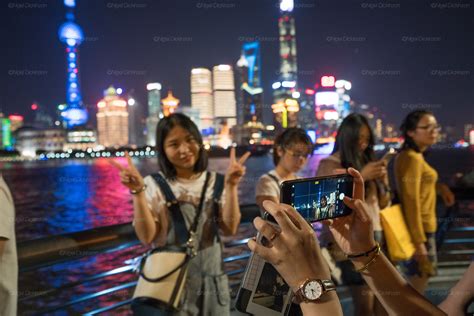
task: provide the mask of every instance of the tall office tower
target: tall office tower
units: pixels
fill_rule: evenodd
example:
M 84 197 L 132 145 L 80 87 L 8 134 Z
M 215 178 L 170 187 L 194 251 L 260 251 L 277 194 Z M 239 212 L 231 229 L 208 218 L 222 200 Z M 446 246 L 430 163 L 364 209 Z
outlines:
M 294 6 L 294 0 L 280 0 L 280 18 L 278 19 L 280 51 L 280 68 L 278 81 L 272 83 L 274 104 L 272 106 L 275 123 L 278 129 L 283 128 L 292 127 L 297 125 L 297 113 L 299 110 L 299 103 L 293 96 L 293 92 L 297 92 L 297 59 L 295 29 L 295 22 L 292 13 Z
M 199 110 L 200 116 L 200 126 L 198 126 L 202 132 L 204 129 L 204 134 L 209 134 L 212 128 L 213 124 L 214 114 L 211 73 L 210 69 L 202 68 L 195 68 L 191 70 L 191 107 Z
M 237 104 L 237 112 L 239 120 L 239 125 L 259 125 L 263 120 L 263 88 L 261 87 L 260 52 L 260 46 L 259 42 L 251 42 L 243 44 L 241 56 L 236 65 L 237 69 L 239 90 L 237 94 L 238 103 Z
M 64 4 L 67 8 L 66 19 L 68 20 L 59 27 L 59 37 L 60 41 L 66 44 L 67 68 L 67 82 L 66 80 L 67 92 L 66 105 L 61 114 L 65 123 L 68 129 L 87 124 L 88 114 L 87 110 L 83 104 L 79 85 L 78 54 L 79 46 L 84 39 L 83 32 L 79 25 L 75 23 L 74 11 L 75 5 L 75 0 L 64 0 Z
M 280 0 L 280 18 L 278 18 L 280 50 L 280 68 L 278 81 L 273 84 L 274 94 L 274 103 L 291 97 L 291 93 L 297 88 L 297 59 L 295 29 L 295 22 L 292 13 L 294 6 L 294 0 Z
M 235 89 L 234 75 L 231 65 L 219 65 L 213 67 L 213 85 L 214 107 L 214 116 L 217 121 L 217 124 L 224 125 L 228 128 L 234 127 L 237 123 Z
M 148 83 L 146 88 L 148 92 L 148 115 L 146 119 L 147 141 L 146 140 L 147 145 L 154 146 L 156 145 L 156 128 L 159 120 L 162 116 L 161 109 L 161 89 L 162 87 L 160 83 L 154 82 L 156 83 Z
M 163 108 L 163 116 L 168 116 L 173 113 L 175 113 L 179 105 L 180 101 L 180 100 L 173 96 L 171 89 L 170 91 L 169 89 L 167 97 L 162 100 Z
M 97 117 L 98 134 L 99 144 L 105 147 L 127 146 L 129 142 L 129 131 L 128 127 L 129 125 L 128 121 L 129 115 L 127 109 L 127 101 L 118 95 L 115 88 L 111 86 L 106 90 L 104 92 L 104 98 L 97 103 L 98 108 Z
M 130 94 L 129 94 L 127 98 L 128 111 L 129 117 L 129 141 L 130 145 L 134 145 L 138 146 L 141 140 L 141 136 L 139 125 L 139 104 L 135 98 Z
M 181 106 L 176 109 L 176 113 L 181 113 L 187 116 L 198 126 L 200 126 L 201 125 L 200 120 L 200 114 L 199 109 L 193 108 L 189 106 Z

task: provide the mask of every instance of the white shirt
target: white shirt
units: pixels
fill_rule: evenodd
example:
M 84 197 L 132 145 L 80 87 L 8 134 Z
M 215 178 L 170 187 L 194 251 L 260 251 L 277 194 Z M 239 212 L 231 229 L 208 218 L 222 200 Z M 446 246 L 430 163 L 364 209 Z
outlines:
M 176 198 L 180 203 L 189 203 L 193 205 L 197 208 L 199 204 L 201 195 L 205 180 L 206 172 L 203 172 L 197 179 L 191 179 L 177 178 L 173 181 L 168 181 L 168 184 Z M 154 218 L 162 223 L 168 219 L 167 213 L 166 200 L 158 185 L 151 175 L 144 178 L 144 182 L 147 187 L 145 191 L 146 200 Z M 212 206 L 212 202 L 213 190 L 216 177 L 216 173 L 211 171 L 206 192 L 204 210 L 209 210 Z M 155 246 L 161 246 L 165 244 L 168 232 L 167 225 L 165 225 L 167 229 L 162 229 L 156 237 L 154 241 Z M 223 190 L 219 203 L 220 209 L 224 208 L 225 198 L 225 190 Z
M 284 181 L 278 175 L 275 170 L 276 169 L 274 169 L 269 172 L 268 173 L 274 176 L 278 179 L 278 183 L 271 177 L 266 173 L 259 178 L 256 188 L 256 196 L 269 196 L 276 197 L 278 201 L 279 199 L 280 201 L 280 184 Z

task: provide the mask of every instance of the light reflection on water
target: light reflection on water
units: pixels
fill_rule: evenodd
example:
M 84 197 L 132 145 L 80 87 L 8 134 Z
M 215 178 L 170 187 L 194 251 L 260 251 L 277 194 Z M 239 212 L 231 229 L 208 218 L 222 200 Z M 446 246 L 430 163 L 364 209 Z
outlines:
M 120 182 L 117 170 L 109 164 L 108 159 L 102 158 L 94 160 L 67 160 L 43 161 L 9 164 L 2 164 L 2 172 L 12 192 L 16 207 L 16 232 L 18 241 L 30 240 L 53 235 L 78 231 L 132 221 L 132 211 L 131 197 L 127 189 Z M 247 171 L 239 189 L 240 204 L 250 204 L 255 203 L 254 198 L 255 186 L 260 176 L 273 168 L 272 158 L 269 156 L 253 157 L 246 162 Z M 156 158 L 134 160 L 143 176 L 156 171 Z M 209 170 L 225 173 L 229 162 L 229 158 L 211 158 L 209 162 Z M 314 174 L 315 164 L 320 160 L 322 156 L 313 156 L 302 174 L 309 175 Z M 117 158 L 121 163 L 125 164 L 125 158 Z

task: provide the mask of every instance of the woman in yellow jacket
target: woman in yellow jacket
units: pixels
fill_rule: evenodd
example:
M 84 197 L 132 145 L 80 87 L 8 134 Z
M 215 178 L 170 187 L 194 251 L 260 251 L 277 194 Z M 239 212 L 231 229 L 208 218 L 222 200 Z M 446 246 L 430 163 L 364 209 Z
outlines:
M 436 214 L 436 200 L 437 192 L 441 195 L 446 205 L 450 206 L 454 204 L 454 196 L 446 185 L 438 183 L 438 175 L 435 169 L 425 161 L 423 153 L 437 141 L 440 128 L 433 113 L 421 109 L 408 114 L 401 126 L 404 139 L 401 151 L 395 160 L 395 171 L 399 197 L 401 201 L 407 225 L 416 249 L 414 257 L 410 260 L 402 264 L 402 268 L 412 284 L 422 295 L 428 282 L 428 278 L 436 274 L 437 258 L 435 236 L 437 227 Z

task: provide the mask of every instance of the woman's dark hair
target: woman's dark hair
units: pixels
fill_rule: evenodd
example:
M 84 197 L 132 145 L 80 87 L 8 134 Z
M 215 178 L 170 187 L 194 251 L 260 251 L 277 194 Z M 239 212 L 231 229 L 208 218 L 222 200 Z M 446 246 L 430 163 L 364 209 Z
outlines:
M 415 131 L 421 118 L 426 115 L 430 115 L 435 116 L 431 111 L 423 110 L 416 110 L 409 113 L 405 118 L 402 123 L 400 127 L 404 141 L 401 150 L 408 149 L 412 149 L 419 153 L 420 151 L 419 147 L 416 144 L 412 137 L 408 135 L 408 131 Z
M 281 158 L 278 155 L 278 147 L 284 150 L 294 144 L 300 144 L 302 143 L 308 146 L 312 153 L 313 146 L 314 146 L 310 138 L 303 129 L 299 128 L 287 128 L 286 130 L 279 134 L 276 138 L 274 142 L 273 149 L 273 161 L 275 166 L 277 166 Z
M 337 132 L 335 145 L 332 153 L 340 152 L 341 164 L 343 168 L 347 168 L 352 167 L 358 170 L 361 170 L 365 164 L 375 159 L 374 154 L 374 149 L 375 141 L 372 129 L 371 128 L 366 117 L 357 113 L 352 113 L 343 120 Z M 366 126 L 369 130 L 369 141 L 368 146 L 362 153 L 358 150 L 359 136 L 360 130 L 362 126 Z
M 190 118 L 183 114 L 179 113 L 174 113 L 160 120 L 157 125 L 156 134 L 156 148 L 158 155 L 158 164 L 160 169 L 166 177 L 172 180 L 176 178 L 177 173 L 175 168 L 171 162 L 170 162 L 165 153 L 164 144 L 166 138 L 170 132 L 174 127 L 179 126 L 188 131 L 198 144 L 199 148 L 198 158 L 194 167 L 194 172 L 198 173 L 206 170 L 208 165 L 208 160 L 207 151 L 204 149 L 202 137 L 196 125 Z

